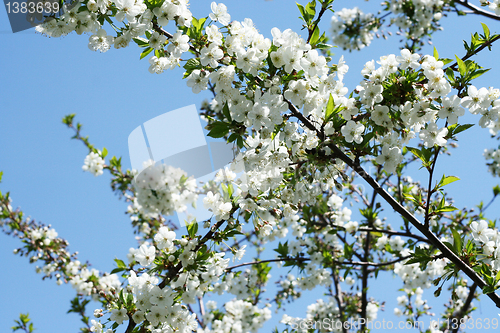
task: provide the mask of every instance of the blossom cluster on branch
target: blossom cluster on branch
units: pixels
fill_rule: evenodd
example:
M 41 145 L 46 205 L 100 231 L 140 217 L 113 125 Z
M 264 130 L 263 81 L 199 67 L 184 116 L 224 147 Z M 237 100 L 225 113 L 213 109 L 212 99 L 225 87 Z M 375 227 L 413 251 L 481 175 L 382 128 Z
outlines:
M 483 34 L 474 34 L 463 58 L 450 59 L 434 55 L 421 55 L 415 52 L 420 39 L 436 30 L 443 11 L 456 5 L 453 1 L 385 1 L 386 8 L 399 17 L 393 21 L 413 42 L 396 54 L 388 54 L 364 64 L 361 83 L 350 92 L 343 82 L 349 68 L 343 57 L 333 64 L 326 35 L 320 31 L 320 20 L 332 6 L 333 0 L 312 1 L 298 8 L 308 37 L 304 38 L 292 30 L 271 29 L 269 39 L 259 32 L 251 19 L 232 20 L 224 4 L 211 3 L 211 12 L 206 18 L 193 18 L 186 0 L 86 0 L 75 2 L 58 18 L 50 18 L 36 30 L 56 38 L 74 31 L 90 34 L 89 49 L 104 52 L 129 46 L 133 40 L 141 49 L 141 59 L 149 56 L 149 71 L 155 75 L 182 65 L 187 86 L 196 94 L 208 89 L 214 96 L 201 112 L 210 136 L 232 142 L 240 148 L 231 166 L 202 189 L 182 170 L 148 161 L 143 172 L 122 169 L 121 159 L 113 157 L 106 162 L 107 150 L 97 150 L 81 133 L 81 124 L 74 124 L 74 114 L 62 120 L 90 150 L 82 169 L 97 176 L 109 171 L 112 178 L 111 186 L 129 205 L 127 211 L 140 244 L 129 250 L 127 263 L 117 258 L 115 270 L 103 274 L 76 259 L 65 250 L 68 245 L 51 227 L 35 223 L 10 206 L 10 194 L 0 195 L 2 230 L 19 238 L 24 245 L 15 252 L 30 257 L 31 262 L 44 262 L 39 270 L 49 277 L 72 284 L 78 295 L 72 304 L 72 311 L 82 314 L 86 332 L 116 332 L 122 324 L 126 332 L 257 332 L 271 316 L 270 303 L 262 297 L 273 280 L 278 289 L 270 299 L 279 310 L 309 291 L 323 292 L 327 297 L 309 306 L 304 318 L 282 316 L 287 332 L 295 331 L 294 321 L 331 319 L 343 324 L 351 319 L 375 320 L 382 303 L 369 295 L 369 280 L 380 272 L 392 271 L 401 278 L 403 293 L 394 312 L 410 321 L 433 315 L 422 293 L 435 285 L 437 296 L 449 280 L 450 296 L 443 319 L 462 318 L 470 314 L 478 286 L 499 308 L 500 238 L 493 222 L 484 213 L 500 192 L 496 187 L 489 205 L 479 204 L 479 212 L 457 208 L 443 187 L 459 179 L 447 174 L 436 182 L 434 169 L 439 157 L 451 151 L 460 134 L 474 125 L 462 123 L 466 110 L 477 117 L 479 126 L 496 136 L 500 127 L 500 89 L 475 87 L 471 82 L 487 71 L 470 58 L 500 38 L 483 25 Z M 373 38 L 372 30 L 381 27 L 380 18 L 354 10 L 343 9 L 332 18 L 333 42 L 345 48 L 361 48 Z M 187 232 L 180 231 L 167 217 L 194 204 L 200 194 L 207 194 L 203 202 L 214 218 L 204 221 L 187 220 Z M 428 186 L 405 175 L 410 164 L 420 166 L 428 172 Z M 500 164 L 498 150 L 487 150 L 491 174 L 497 175 Z M 282 266 L 296 268 L 298 272 L 272 280 L 270 272 Z M 220 308 L 206 297 L 217 294 L 234 295 Z M 91 321 L 84 313 L 89 299 L 101 302 Z M 233 263 L 254 255 L 253 261 L 231 265 L 227 253 L 233 253 Z M 277 256 L 270 258 L 263 246 L 273 246 Z M 367 182 L 371 189 L 357 187 L 358 178 Z M 163 29 L 171 22 L 177 29 L 171 33 Z M 106 24 L 116 31 L 116 37 L 107 34 Z M 350 203 L 361 213 L 356 221 Z M 401 218 L 387 220 L 392 210 Z M 340 325 L 340 333 L 353 329 Z

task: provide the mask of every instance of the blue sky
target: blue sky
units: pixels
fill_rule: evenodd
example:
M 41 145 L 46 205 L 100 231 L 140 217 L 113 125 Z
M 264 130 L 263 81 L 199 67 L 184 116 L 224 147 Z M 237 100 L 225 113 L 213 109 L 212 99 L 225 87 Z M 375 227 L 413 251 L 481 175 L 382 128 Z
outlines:
M 104 54 L 91 52 L 87 46 L 89 36 L 72 34 L 59 39 L 42 37 L 32 30 L 11 34 L 5 9 L 0 9 L 0 74 L 0 99 L 2 103 L 0 114 L 0 170 L 4 171 L 4 179 L 0 187 L 1 192 L 10 191 L 14 205 L 35 219 L 51 225 L 70 242 L 70 251 L 78 251 L 80 260 L 90 262 L 97 269 L 108 271 L 113 268 L 113 257 L 125 258 L 129 248 L 136 245 L 128 218 L 124 213 L 126 206 L 110 190 L 108 176 L 95 177 L 80 170 L 87 151 L 82 144 L 70 139 L 73 133 L 60 123 L 63 115 L 77 113 L 76 120 L 84 124 L 84 132 L 98 148 L 106 147 L 111 155 L 123 156 L 125 167 L 129 165 L 127 139 L 132 130 L 149 119 L 169 111 L 192 104 L 200 105 L 203 100 L 211 96 L 207 93 L 193 94 L 182 80 L 182 69 L 158 75 L 149 74 L 147 59 L 139 60 L 140 49 L 134 45 L 126 49 L 112 50 Z M 65 315 L 75 291 L 68 285 L 57 286 L 54 281 L 43 281 L 26 259 L 14 256 L 11 251 L 21 244 L 12 238 L 1 236 L 0 255 L 5 268 L 0 280 L 3 291 L 0 306 L 0 331 L 7 333 L 20 312 L 29 312 L 39 332 L 76 332 L 80 326 L 76 314 Z M 495 147 L 497 142 L 490 139 L 487 131 L 476 126 L 461 136 L 460 147 L 438 164 L 436 174 L 450 173 L 463 179 L 448 188 L 460 207 L 491 199 L 491 188 L 500 181 L 488 176 L 482 152 L 484 148 Z M 233 20 L 253 19 L 259 31 L 269 38 L 271 27 L 290 28 L 300 33 L 299 13 L 293 1 L 234 0 L 225 2 Z M 480 31 L 480 22 L 487 22 L 492 32 L 500 32 L 497 23 L 477 17 L 457 18 L 451 16 L 442 20 L 444 31 L 435 35 L 434 42 L 441 56 L 463 55 L 462 39 L 468 40 L 471 32 Z M 397 35 L 388 40 L 375 40 L 370 48 L 351 53 L 335 49 L 335 62 L 342 53 L 351 69 L 344 80 L 351 91 L 362 79 L 359 73 L 365 62 L 389 53 L 398 53 Z M 499 45 L 475 58 L 485 68 L 496 66 L 500 50 Z M 476 81 L 476 86 L 500 86 L 498 66 Z M 376 283 L 370 291 L 381 300 L 388 294 L 385 285 L 393 286 L 401 280 L 388 278 Z M 337 0 L 333 5 L 337 10 L 345 6 L 379 9 L 376 2 Z M 211 1 L 192 1 L 191 8 L 195 17 L 208 16 Z M 486 298 L 479 306 L 478 316 L 492 318 L 498 313 Z M 379 318 L 391 319 L 397 293 L 390 291 L 385 312 L 379 312 Z M 490 217 L 500 217 L 499 204 L 489 209 Z M 412 177 L 423 181 L 427 179 L 424 173 L 415 173 Z M 465 120 L 474 124 L 478 119 L 467 115 Z M 321 30 L 327 29 L 329 17 L 325 17 Z M 428 46 L 423 52 L 432 54 L 432 47 Z M 432 292 L 428 292 L 428 299 L 433 300 Z M 306 308 L 299 306 L 297 315 Z M 309 304 L 315 301 L 312 295 Z M 439 299 L 437 305 L 446 300 Z

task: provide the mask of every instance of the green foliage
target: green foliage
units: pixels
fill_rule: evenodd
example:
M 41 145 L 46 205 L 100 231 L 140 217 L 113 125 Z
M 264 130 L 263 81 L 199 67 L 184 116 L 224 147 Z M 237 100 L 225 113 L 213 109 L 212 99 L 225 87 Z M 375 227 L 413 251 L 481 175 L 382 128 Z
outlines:
M 423 147 L 420 149 L 412 147 L 407 147 L 408 150 L 414 155 L 422 161 L 422 167 L 423 167 L 427 168 L 431 166 L 432 162 L 433 151 L 431 148 L 427 148 Z
M 452 176 L 447 176 L 443 175 L 440 181 L 435 187 L 434 189 L 435 191 L 453 182 L 460 180 L 458 177 Z
M 195 221 L 193 221 L 193 222 L 186 226 L 188 233 L 189 237 L 192 239 L 196 237 L 196 233 L 198 232 L 198 223 Z
M 199 38 L 200 37 L 205 23 L 207 19 L 207 17 L 201 18 L 199 20 L 194 17 L 193 18 L 191 24 L 191 26 L 188 31 L 187 33 L 190 38 L 195 39 Z
M 434 260 L 433 256 L 431 256 L 427 249 L 419 248 L 421 247 L 416 247 L 414 253 L 413 253 L 411 258 L 407 261 L 406 261 L 405 265 L 409 265 L 413 264 L 418 263 L 421 269 L 425 270 L 429 262 L 433 261 Z
M 20 313 L 19 320 L 15 320 L 16 326 L 11 327 L 14 333 L 15 332 L 19 330 L 23 330 L 24 332 L 29 333 L 33 332 L 35 330 L 32 322 L 30 323 L 29 313 L 25 314 Z
M 73 123 L 74 117 L 77 115 L 75 114 L 71 114 L 64 116 L 62 121 L 63 123 L 64 124 L 68 126 L 71 126 Z
M 81 317 L 81 321 L 86 325 L 88 325 L 89 321 L 89 317 L 85 315 L 86 307 L 89 302 L 90 304 L 90 299 L 84 298 L 80 296 L 76 296 L 75 298 L 71 300 L 71 305 L 70 310 L 67 311 L 67 313 L 76 313 L 80 315 Z
M 114 258 L 115 263 L 117 264 L 117 268 L 113 269 L 110 274 L 114 274 L 119 272 L 127 270 L 127 266 L 125 264 L 122 260 L 116 258 L 115 260 Z
M 448 131 L 448 133 L 446 137 L 444 138 L 448 139 L 457 140 L 455 136 L 455 135 L 464 131 L 475 125 L 473 124 L 466 124 L 462 125 L 456 124 L 454 124 L 447 127 Z
M 494 187 L 493 190 L 494 197 L 495 197 L 500 194 L 500 186 L 498 185 Z M 1 179 L 1 174 L 2 174 L 0 171 L 0 181 Z
M 209 131 L 208 136 L 215 138 L 221 138 L 228 134 L 230 129 L 230 124 L 228 123 L 223 122 L 219 121 L 217 121 L 212 123 L 207 127 L 211 130 Z

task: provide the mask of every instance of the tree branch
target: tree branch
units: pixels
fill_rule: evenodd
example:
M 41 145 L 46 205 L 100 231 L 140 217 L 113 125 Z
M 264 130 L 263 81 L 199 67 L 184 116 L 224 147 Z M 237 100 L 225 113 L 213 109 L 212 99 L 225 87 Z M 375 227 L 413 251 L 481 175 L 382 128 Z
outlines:
M 459 322 L 463 317 L 464 317 L 472 302 L 475 296 L 475 291 L 477 287 L 477 283 L 473 283 L 471 287 L 469 289 L 469 293 L 467 298 L 460 310 L 456 312 L 453 316 L 453 318 L 457 318 Z M 459 325 L 458 325 L 453 329 L 452 333 L 457 333 L 459 329 Z
M 407 220 L 421 232 L 429 241 L 433 245 L 440 250 L 445 257 L 450 260 L 453 264 L 473 281 L 482 289 L 487 285 L 479 275 L 436 237 L 432 232 L 396 200 L 371 177 L 361 166 L 358 161 L 354 161 L 343 152 L 337 145 L 331 143 L 327 146 L 332 150 L 332 157 L 340 159 L 350 167 L 372 187 L 401 217 Z M 289 109 L 293 115 L 302 121 L 306 127 L 316 132 L 321 140 L 324 140 L 324 133 L 322 133 L 298 111 L 293 104 L 288 101 Z M 500 309 L 500 298 L 495 292 L 486 294 L 494 303 Z M 495 39 L 500 39 L 500 35 Z
M 475 14 L 487 17 L 494 20 L 500 20 L 500 16 L 497 15 L 481 8 L 475 5 L 469 3 L 468 0 L 455 0 L 454 2 L 472 10 L 471 14 Z
M 422 242 L 429 243 L 429 240 L 425 238 L 411 233 L 405 232 L 400 232 L 391 230 L 375 228 L 376 227 L 369 228 L 365 227 L 361 227 L 357 229 L 360 231 L 373 232 L 382 233 L 390 235 L 401 236 L 412 238 Z
M 336 273 L 334 267 L 332 267 L 332 273 L 335 289 L 335 298 L 337 302 L 338 305 L 340 318 L 341 322 L 345 322 L 344 307 L 342 293 L 339 281 L 339 278 Z M 342 331 L 343 333 L 347 333 L 347 329 L 348 328 L 343 325 L 342 326 Z

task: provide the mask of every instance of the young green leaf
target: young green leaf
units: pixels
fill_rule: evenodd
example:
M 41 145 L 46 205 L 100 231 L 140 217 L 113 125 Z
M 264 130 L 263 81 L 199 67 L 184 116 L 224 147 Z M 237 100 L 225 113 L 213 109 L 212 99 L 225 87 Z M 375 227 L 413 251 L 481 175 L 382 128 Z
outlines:
M 334 102 L 332 94 L 330 94 L 325 113 L 325 123 L 328 122 L 333 113 L 334 109 Z
M 459 70 L 459 71 L 462 76 L 465 76 L 467 72 L 467 69 L 465 64 L 457 55 L 456 57 L 457 63 Z
M 153 48 L 149 47 L 148 47 L 146 48 L 145 48 L 143 52 L 140 55 L 140 59 L 142 59 L 148 55 L 148 54 L 152 52 Z
M 456 230 L 454 229 L 452 229 L 452 232 L 454 240 L 454 247 L 458 250 L 456 251 L 460 252 L 462 248 L 462 240 L 460 236 Z
M 489 39 L 490 33 L 490 31 L 486 24 L 482 23 L 481 24 L 483 28 L 484 34 L 484 35 L 486 39 Z
M 498 185 L 493 188 L 493 192 L 495 197 L 500 194 L 500 186 Z M 1 181 L 2 172 L 0 172 L 0 179 Z
M 443 176 L 438 184 L 437 183 L 436 189 L 443 187 L 453 182 L 460 180 L 458 177 L 452 176 L 447 176 L 443 175 Z
M 191 238 L 195 238 L 196 234 L 198 230 L 198 223 L 195 221 L 192 222 L 192 223 L 186 226 L 188 233 L 188 234 L 190 237 Z
M 214 138 L 220 138 L 225 136 L 229 131 L 229 124 L 222 122 L 214 122 L 214 123 L 210 125 L 210 131 L 207 135 Z

